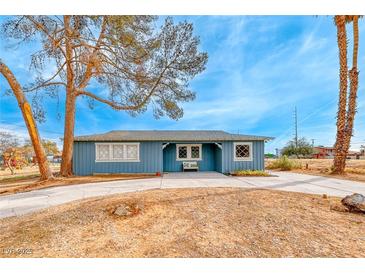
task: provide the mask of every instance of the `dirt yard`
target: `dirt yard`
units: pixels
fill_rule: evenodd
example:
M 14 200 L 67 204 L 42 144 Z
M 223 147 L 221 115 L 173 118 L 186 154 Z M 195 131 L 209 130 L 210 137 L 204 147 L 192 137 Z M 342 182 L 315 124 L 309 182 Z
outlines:
M 93 183 L 110 181 L 121 180 L 141 179 L 146 178 L 150 178 L 154 175 L 140 174 L 111 174 L 109 175 L 80 176 L 74 176 L 67 178 L 57 177 L 53 180 L 45 181 L 39 181 L 39 175 L 28 175 L 23 178 L 9 178 L 0 180 L 0 196 L 10 194 L 46 188 L 50 187 L 70 185 L 78 184 Z
M 365 160 L 347 160 L 346 165 L 346 175 L 331 175 L 331 167 L 333 163 L 333 159 L 294 159 L 295 161 L 299 161 L 303 168 L 292 170 L 292 172 L 296 172 L 301 173 L 317 175 L 332 177 L 357 181 L 365 182 Z M 273 160 L 271 159 L 266 159 L 265 162 L 266 167 Z M 306 164 L 308 164 L 308 168 L 306 168 Z
M 0 173 L 0 180 L 4 179 L 19 178 L 26 177 L 32 175 L 39 175 L 39 170 L 37 165 L 29 165 L 31 166 L 27 166 L 21 169 L 15 169 L 15 174 L 11 174 L 11 173 L 10 169 L 7 168 L 3 170 L 1 168 Z M 53 173 L 59 172 L 60 168 L 60 164 L 50 164 L 50 167 Z
M 321 196 L 277 191 L 230 188 L 186 189 L 155 190 L 84 200 L 48 209 L 39 213 L 0 220 L 0 249 L 3 257 L 365 257 L 365 215 L 336 211 L 330 208 L 339 204 L 339 198 L 325 198 Z M 128 217 L 118 217 L 111 212 L 120 204 L 138 205 L 142 212 Z

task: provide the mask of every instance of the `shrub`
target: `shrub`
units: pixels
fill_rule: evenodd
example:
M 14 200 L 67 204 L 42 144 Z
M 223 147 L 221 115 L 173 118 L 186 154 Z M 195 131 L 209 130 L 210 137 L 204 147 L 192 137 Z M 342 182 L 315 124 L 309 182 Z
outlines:
M 231 175 L 238 176 L 265 176 L 263 177 L 271 176 L 270 174 L 262 170 L 237 170 Z
M 365 169 L 361 168 L 347 168 L 346 167 L 345 172 L 349 173 L 358 174 L 365 174 Z
M 294 169 L 300 169 L 301 167 L 301 163 L 297 161 L 290 159 L 286 156 L 283 156 L 271 162 L 267 167 L 269 169 L 279 169 L 283 171 L 286 171 Z

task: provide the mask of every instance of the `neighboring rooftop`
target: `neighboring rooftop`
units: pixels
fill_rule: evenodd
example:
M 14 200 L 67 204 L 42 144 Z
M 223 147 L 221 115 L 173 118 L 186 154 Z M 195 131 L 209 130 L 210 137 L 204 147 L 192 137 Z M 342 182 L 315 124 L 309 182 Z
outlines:
M 224 131 L 214 130 L 114 130 L 109 132 L 101 134 L 88 135 L 84 136 L 77 136 L 73 139 L 76 141 L 239 141 L 258 140 L 267 141 L 275 138 L 270 137 L 250 135 L 234 134 L 229 133 Z

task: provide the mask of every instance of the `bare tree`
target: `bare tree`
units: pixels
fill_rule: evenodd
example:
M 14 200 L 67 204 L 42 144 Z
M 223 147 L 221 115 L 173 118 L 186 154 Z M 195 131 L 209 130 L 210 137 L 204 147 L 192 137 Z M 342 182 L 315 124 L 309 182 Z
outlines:
M 56 155 L 60 153 L 60 152 L 57 146 L 57 143 L 51 140 L 46 139 L 42 139 L 42 141 L 41 142 L 45 151 L 46 155 Z M 34 153 L 33 147 L 31 142 L 28 138 L 26 141 L 25 139 L 24 145 L 23 147 L 29 151 L 29 152 Z
M 18 104 L 20 108 L 32 142 L 37 159 L 40 173 L 41 180 L 44 180 L 53 178 L 53 175 L 49 166 L 41 141 L 35 121 L 33 117 L 32 109 L 27 100 L 20 85 L 15 77 L 8 67 L 0 60 L 0 72 L 5 78 L 9 84 L 17 100 Z
M 26 42 L 35 39 L 41 41 L 42 49 L 32 55 L 32 68 L 39 73 L 36 81 L 27 87 L 27 91 L 33 91 L 41 89 L 53 92 L 58 91 L 61 87 L 66 90 L 65 122 L 64 131 L 64 144 L 62 157 L 61 174 L 66 177 L 72 173 L 71 164 L 75 123 L 76 101 L 78 97 L 84 97 L 107 105 L 116 110 L 127 111 L 132 116 L 145 111 L 150 104 L 156 118 L 166 115 L 175 120 L 183 116 L 183 110 L 177 103 L 190 101 L 195 98 L 195 93 L 189 89 L 189 81 L 204 70 L 207 59 L 207 54 L 198 51 L 199 39 L 193 36 L 193 28 L 192 24 L 185 22 L 174 24 L 171 18 L 167 18 L 160 29 L 154 27 L 157 18 L 152 16 L 62 16 L 23 16 L 10 19 L 3 26 L 3 33 L 7 36 L 22 42 Z M 44 79 L 42 75 L 49 61 L 56 65 L 54 73 L 50 78 Z M 107 89 L 107 96 L 90 88 L 90 83 Z
M 11 172 L 11 174 L 14 174 L 14 169 L 12 164 L 13 156 L 14 152 L 15 152 L 14 148 L 18 147 L 20 142 L 19 138 L 15 135 L 9 132 L 2 132 L 4 131 L 0 132 L 0 156 L 2 157 L 3 165 L 3 166 L 8 167 Z
M 19 146 L 20 142 L 19 138 L 15 135 L 9 132 L 4 131 L 0 131 L 0 155 L 10 148 Z

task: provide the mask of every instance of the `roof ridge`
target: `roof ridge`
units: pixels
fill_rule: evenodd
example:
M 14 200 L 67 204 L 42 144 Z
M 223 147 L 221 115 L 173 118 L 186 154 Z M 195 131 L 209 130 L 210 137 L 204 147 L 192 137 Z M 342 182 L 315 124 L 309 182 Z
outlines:
M 230 141 L 261 140 L 263 141 L 272 139 L 274 138 L 263 136 L 251 135 L 235 134 L 231 133 L 221 130 L 113 130 L 105 133 L 82 136 L 75 136 L 74 140 L 77 141 L 143 141 L 214 141 Z
M 158 130 L 154 129 L 150 130 L 146 129 L 147 130 L 141 129 L 131 129 L 129 130 L 113 130 L 106 132 L 106 133 L 113 132 L 119 132 L 124 131 L 122 132 L 135 131 L 146 131 L 144 132 L 153 131 L 159 132 L 164 131 L 171 131 L 169 132 L 184 131 L 197 132 L 201 131 L 218 132 L 223 132 L 231 134 L 229 132 L 222 130 L 207 129 L 201 130 L 195 130 L 181 129 L 183 130 L 177 129 L 165 129 L 161 130 L 157 129 Z M 102 134 L 106 134 L 104 133 L 102 133 Z

